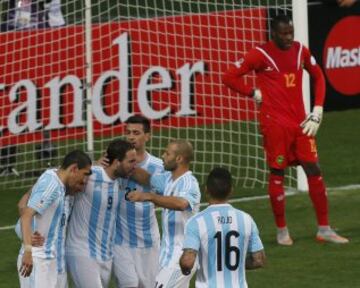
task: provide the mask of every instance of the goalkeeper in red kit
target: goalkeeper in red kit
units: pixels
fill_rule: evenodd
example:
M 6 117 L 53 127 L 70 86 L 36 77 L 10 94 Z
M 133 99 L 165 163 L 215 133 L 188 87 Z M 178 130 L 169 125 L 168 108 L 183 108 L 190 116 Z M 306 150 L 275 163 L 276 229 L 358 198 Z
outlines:
M 277 228 L 277 242 L 281 245 L 293 245 L 287 226 L 285 216 L 284 171 L 290 165 L 301 165 L 306 173 L 309 189 L 309 194 L 316 213 L 318 228 L 316 240 L 337 243 L 348 243 L 349 240 L 339 235 L 329 226 L 328 215 L 328 203 L 325 184 L 319 166 L 315 137 L 322 118 L 325 95 L 325 82 L 323 73 L 308 49 L 298 42 L 294 41 L 294 30 L 292 21 L 287 15 L 278 15 L 271 21 L 271 32 L 272 40 L 258 47 L 253 48 L 249 52 L 224 74 L 223 81 L 227 86 L 243 95 L 252 96 L 260 108 L 259 119 L 261 132 L 263 136 L 263 144 L 266 154 L 267 161 L 270 168 L 270 175 L 268 181 L 268 190 Z M 303 69 L 307 70 L 314 82 L 315 103 L 312 112 L 306 115 L 302 93 L 302 83 Z M 243 81 L 243 76 L 255 70 L 257 86 L 252 88 Z

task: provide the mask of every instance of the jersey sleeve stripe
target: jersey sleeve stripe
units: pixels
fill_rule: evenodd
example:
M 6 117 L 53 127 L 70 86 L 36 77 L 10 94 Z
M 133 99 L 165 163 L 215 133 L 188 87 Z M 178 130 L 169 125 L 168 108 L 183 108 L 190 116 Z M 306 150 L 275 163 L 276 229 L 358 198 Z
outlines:
M 301 61 L 301 57 L 303 45 L 301 43 L 300 45 L 297 59 L 297 67 L 298 71 L 300 69 Z
M 277 71 L 280 72 L 280 71 L 275 62 L 268 53 L 265 52 L 262 48 L 258 47 L 255 48 L 262 53 L 272 64 Z

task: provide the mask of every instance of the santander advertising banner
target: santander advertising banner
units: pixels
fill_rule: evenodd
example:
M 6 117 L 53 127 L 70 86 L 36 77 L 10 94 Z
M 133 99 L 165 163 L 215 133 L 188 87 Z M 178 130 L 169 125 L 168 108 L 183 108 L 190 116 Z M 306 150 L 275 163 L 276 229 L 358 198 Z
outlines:
M 152 120 L 155 127 L 175 127 L 194 126 L 228 121 L 254 119 L 255 111 L 252 102 L 246 111 L 239 108 L 245 106 L 245 99 L 229 91 L 221 82 L 221 75 L 230 64 L 240 58 L 240 54 L 257 44 L 266 41 L 266 11 L 260 8 L 214 13 L 96 24 L 92 26 L 93 49 L 92 111 L 95 136 L 121 132 L 124 121 L 134 113 L 141 113 Z M 0 75 L 0 146 L 41 140 L 41 130 L 50 130 L 52 138 L 61 139 L 83 137 L 86 125 L 85 84 L 85 43 L 83 26 L 68 26 L 63 28 L 0 33 L 0 61 L 2 68 Z

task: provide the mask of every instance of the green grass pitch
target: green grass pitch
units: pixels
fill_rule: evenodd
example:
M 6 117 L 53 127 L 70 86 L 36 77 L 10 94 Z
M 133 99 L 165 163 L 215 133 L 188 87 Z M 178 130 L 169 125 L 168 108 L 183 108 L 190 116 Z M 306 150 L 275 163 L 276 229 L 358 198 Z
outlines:
M 333 226 L 342 234 L 350 238 L 351 242 L 347 245 L 320 244 L 315 242 L 314 238 L 316 231 L 315 216 L 309 198 L 304 192 L 287 198 L 287 215 L 289 227 L 296 244 L 292 247 L 280 247 L 275 244 L 275 230 L 268 199 L 236 203 L 235 206 L 251 214 L 257 223 L 264 243 L 267 257 L 267 263 L 264 269 L 248 272 L 247 276 L 250 287 L 343 287 L 360 287 L 360 280 L 358 276 L 358 262 L 360 258 L 360 232 L 358 221 L 360 214 L 358 207 L 360 200 L 360 190 L 333 189 L 329 192 L 330 214 L 330 219 Z M 326 113 L 318 138 L 318 145 L 321 164 L 325 179 L 329 187 L 335 187 L 353 184 L 360 184 L 358 145 L 360 141 L 360 135 L 354 130 L 359 118 L 357 109 L 347 111 Z M 19 287 L 16 269 L 16 260 L 20 243 L 12 229 L 10 230 L 0 230 L 0 288 Z M 16 222 L 17 214 L 16 203 L 26 190 L 1 189 L 0 216 L 0 227 L 12 225 Z M 254 195 L 263 195 L 267 193 L 263 188 L 247 189 L 236 187 L 235 198 Z

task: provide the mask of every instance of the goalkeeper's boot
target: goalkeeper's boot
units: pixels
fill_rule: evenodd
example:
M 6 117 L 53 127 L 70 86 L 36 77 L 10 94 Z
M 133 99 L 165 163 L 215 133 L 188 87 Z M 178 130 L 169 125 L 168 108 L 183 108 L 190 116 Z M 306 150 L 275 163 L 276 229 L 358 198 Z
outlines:
M 349 243 L 349 239 L 348 239 L 337 234 L 333 229 L 330 228 L 325 230 L 319 229 L 316 236 L 316 240 L 320 242 L 327 242 L 339 244 L 344 244 Z
M 280 245 L 286 246 L 290 246 L 293 245 L 293 241 L 292 238 L 291 238 L 288 230 L 287 227 L 283 227 L 285 228 L 278 228 L 277 231 L 277 243 Z

